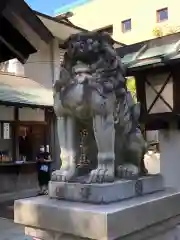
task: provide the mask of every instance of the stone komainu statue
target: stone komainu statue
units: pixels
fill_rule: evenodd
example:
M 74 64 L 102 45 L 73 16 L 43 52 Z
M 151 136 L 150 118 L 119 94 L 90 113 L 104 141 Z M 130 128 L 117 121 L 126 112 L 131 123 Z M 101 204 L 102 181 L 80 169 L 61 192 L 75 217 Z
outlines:
M 119 177 L 136 176 L 145 171 L 143 160 L 146 149 L 146 145 L 138 125 L 140 110 L 139 103 L 135 104 L 130 92 L 127 90 L 125 74 L 121 60 L 113 47 L 113 40 L 109 35 L 101 33 L 94 33 L 83 33 L 71 36 L 65 44 L 67 50 L 60 71 L 60 76 L 54 85 L 54 107 L 57 118 L 57 125 L 61 156 L 62 165 L 60 170 L 56 170 L 52 175 L 52 181 L 77 181 L 79 176 L 84 175 L 88 182 L 108 182 L 113 181 Z M 84 156 L 84 162 L 79 160 L 82 154 L 82 148 Z M 81 133 L 84 138 L 84 142 L 81 141 Z

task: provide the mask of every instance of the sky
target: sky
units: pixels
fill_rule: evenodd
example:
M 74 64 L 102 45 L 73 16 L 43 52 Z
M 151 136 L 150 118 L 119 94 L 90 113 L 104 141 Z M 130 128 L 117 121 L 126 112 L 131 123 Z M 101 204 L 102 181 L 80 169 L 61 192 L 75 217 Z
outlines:
M 56 10 L 67 4 L 71 4 L 77 0 L 26 0 L 26 1 L 29 5 L 31 8 L 35 10 L 43 13 L 46 14 L 50 15 L 54 15 L 55 10 Z
M 82 4 L 84 4 L 90 1 L 91 0 L 25 0 L 29 5 L 31 8 L 35 10 L 43 13 L 49 15 L 54 15 L 61 12 L 61 13 L 69 11 L 70 7 L 72 7 L 70 8 L 76 7 Z

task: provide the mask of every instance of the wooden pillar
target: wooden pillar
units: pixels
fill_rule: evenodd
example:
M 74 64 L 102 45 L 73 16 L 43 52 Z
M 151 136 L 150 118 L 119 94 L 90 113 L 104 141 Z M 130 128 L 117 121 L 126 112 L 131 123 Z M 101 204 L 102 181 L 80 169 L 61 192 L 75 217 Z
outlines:
M 145 118 L 147 114 L 146 100 L 145 89 L 145 81 L 146 77 L 145 74 L 144 74 L 140 72 L 140 73 L 135 74 L 136 86 L 137 99 L 141 104 L 141 115 L 140 120 Z
M 19 133 L 18 135 L 19 129 L 19 114 L 18 107 L 15 107 L 14 110 L 14 117 L 13 130 L 13 134 L 12 138 L 13 142 L 13 159 L 14 161 L 19 160 L 19 135 L 18 137 Z
M 174 113 L 179 113 L 180 111 L 180 96 L 179 92 L 180 86 L 179 75 L 180 77 L 180 71 L 178 67 L 177 66 L 173 66 L 172 68 L 173 84 L 173 95 L 174 107 L 173 109 Z
M 46 126 L 45 124 L 44 133 L 44 145 L 46 149 L 47 144 L 50 145 L 51 145 L 50 143 L 51 135 L 51 131 L 50 124 L 51 124 L 50 120 L 51 122 L 50 117 L 49 110 L 47 109 L 43 110 L 45 111 L 45 121 L 47 124 Z M 50 148 L 50 152 L 51 150 L 51 146 L 49 146 Z

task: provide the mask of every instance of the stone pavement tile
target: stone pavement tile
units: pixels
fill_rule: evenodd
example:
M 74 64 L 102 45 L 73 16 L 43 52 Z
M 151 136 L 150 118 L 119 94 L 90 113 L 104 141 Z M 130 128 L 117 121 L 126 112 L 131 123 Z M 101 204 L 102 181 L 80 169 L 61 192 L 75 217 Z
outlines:
M 20 235 L 22 234 L 16 234 L 18 235 L 14 234 L 0 234 L 0 240 L 32 240 L 32 238 L 24 235 L 25 234 Z
M 32 238 L 24 235 L 24 231 L 23 227 L 16 224 L 12 221 L 7 219 L 4 219 L 0 218 L 0 240 L 32 240 Z

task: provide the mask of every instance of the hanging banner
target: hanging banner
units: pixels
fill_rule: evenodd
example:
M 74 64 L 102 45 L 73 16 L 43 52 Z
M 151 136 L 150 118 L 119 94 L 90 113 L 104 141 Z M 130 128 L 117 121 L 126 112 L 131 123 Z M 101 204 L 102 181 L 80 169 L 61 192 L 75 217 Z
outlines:
M 3 123 L 3 139 L 10 139 L 10 123 Z

